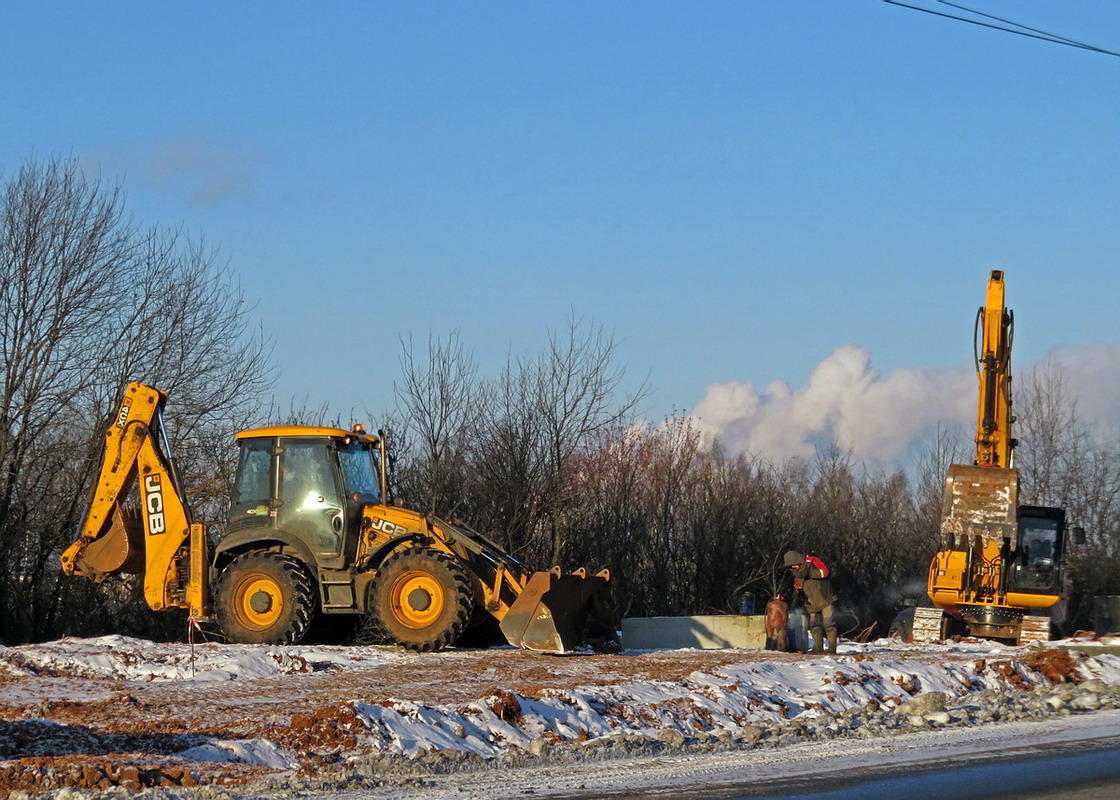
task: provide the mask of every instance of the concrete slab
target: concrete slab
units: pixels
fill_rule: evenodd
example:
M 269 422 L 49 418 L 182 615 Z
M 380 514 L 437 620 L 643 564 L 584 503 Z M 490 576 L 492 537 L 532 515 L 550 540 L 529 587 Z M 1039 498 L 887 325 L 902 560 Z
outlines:
M 738 648 L 762 650 L 765 646 L 765 617 L 761 615 L 713 615 L 711 616 L 628 618 L 622 620 L 622 646 L 628 649 L 672 649 L 681 648 L 714 649 Z
M 1064 644 L 1058 645 L 1057 649 L 1072 651 L 1076 651 L 1090 655 L 1098 655 L 1103 654 L 1120 655 L 1120 644 L 1103 644 L 1099 642 L 1084 642 L 1086 643 Z

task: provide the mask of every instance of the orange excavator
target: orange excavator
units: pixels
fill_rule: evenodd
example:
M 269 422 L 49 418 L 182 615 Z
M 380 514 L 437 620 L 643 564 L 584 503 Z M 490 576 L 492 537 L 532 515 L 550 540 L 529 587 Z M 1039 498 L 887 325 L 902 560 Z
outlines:
M 240 458 L 224 536 L 213 545 L 203 525 L 193 520 L 164 425 L 165 392 L 132 382 L 108 427 L 99 475 L 79 536 L 62 554 L 62 571 L 98 580 L 126 573 L 142 575 L 146 602 L 153 609 L 184 608 L 196 619 L 213 620 L 231 642 L 293 644 L 302 641 L 316 621 L 329 617 L 361 615 L 366 638 L 428 652 L 456 642 L 469 627 L 495 620 L 510 645 L 546 652 L 567 652 L 587 641 L 611 649 L 615 631 L 600 602 L 610 572 L 530 572 L 495 543 L 472 528 L 396 506 L 389 495 L 385 441 L 356 425 L 352 430 L 286 425 L 236 433 Z
M 978 310 L 974 332 L 974 356 L 979 384 L 979 399 L 975 463 L 949 466 L 943 497 L 939 548 L 929 568 L 927 590 L 934 607 L 913 609 L 912 642 L 931 642 L 962 634 L 1024 643 L 1050 639 L 1050 611 L 1066 593 L 1065 561 L 1067 546 L 1066 514 L 1062 508 L 1018 505 L 1019 475 L 1013 460 L 1016 443 L 1010 431 L 1013 423 L 1010 362 L 1014 328 L 1013 312 L 1004 306 L 1004 272 L 997 270 L 990 272 L 985 305 Z M 1084 531 L 1074 527 L 1067 532 L 1074 540 L 1083 541 Z

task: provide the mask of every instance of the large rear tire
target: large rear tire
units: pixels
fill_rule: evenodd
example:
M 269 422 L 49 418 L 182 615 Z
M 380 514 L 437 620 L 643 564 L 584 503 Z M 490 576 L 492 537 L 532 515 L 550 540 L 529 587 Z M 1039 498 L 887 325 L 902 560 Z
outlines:
M 438 650 L 458 639 L 468 624 L 474 605 L 469 573 L 461 562 L 447 553 L 426 547 L 413 547 L 398 552 L 386 560 L 369 586 L 367 617 L 371 632 L 420 653 Z
M 223 570 L 215 590 L 215 607 L 219 625 L 230 642 L 239 643 L 293 644 L 301 642 L 307 633 L 315 610 L 314 592 L 311 579 L 298 559 L 272 551 L 255 551 L 239 555 Z

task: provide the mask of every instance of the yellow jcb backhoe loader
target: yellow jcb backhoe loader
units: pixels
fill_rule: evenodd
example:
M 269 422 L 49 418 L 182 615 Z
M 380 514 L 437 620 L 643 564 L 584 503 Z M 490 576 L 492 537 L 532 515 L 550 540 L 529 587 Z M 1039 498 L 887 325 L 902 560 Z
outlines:
M 210 547 L 203 525 L 193 522 L 162 420 L 166 393 L 132 382 L 108 428 L 99 476 L 79 537 L 62 555 L 63 572 L 99 580 L 122 573 L 142 574 L 146 601 L 152 609 L 185 608 L 194 618 L 215 619 L 224 635 L 232 642 L 292 644 L 302 641 L 317 615 L 365 615 L 365 628 L 378 638 L 422 652 L 454 643 L 469 625 L 494 617 L 511 645 L 546 652 L 567 652 L 586 640 L 610 646 L 614 628 L 602 610 L 601 595 L 610 580 L 607 569 L 589 577 L 583 569 L 565 575 L 558 569 L 530 574 L 511 556 L 474 529 L 392 505 L 389 501 L 384 442 L 356 425 L 353 430 L 296 426 L 268 427 L 236 433 L 240 457 L 225 533 L 216 546 Z M 138 480 L 140 508 L 126 505 Z
M 974 355 L 979 383 L 979 399 L 975 464 L 949 466 L 943 498 L 939 548 L 929 569 L 927 590 L 935 608 L 914 608 L 912 640 L 918 642 L 938 641 L 961 632 L 984 638 L 1015 640 L 1019 643 L 1049 639 L 1051 619 L 1047 610 L 1059 602 L 1065 590 L 1065 563 L 1067 540 L 1065 513 L 1062 508 L 1018 505 L 1019 474 L 1012 464 L 1016 440 L 1011 437 L 1012 415 L 1010 360 L 1014 327 L 1013 313 L 1004 307 L 1004 282 L 1002 270 L 990 272 L 985 305 L 979 308 L 974 331 Z M 1083 541 L 1084 531 L 1073 527 L 1069 532 L 1075 540 Z

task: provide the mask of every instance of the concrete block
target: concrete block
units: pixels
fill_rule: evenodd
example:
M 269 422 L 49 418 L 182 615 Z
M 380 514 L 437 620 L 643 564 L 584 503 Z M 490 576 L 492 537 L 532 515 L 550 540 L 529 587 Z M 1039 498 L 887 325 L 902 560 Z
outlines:
M 714 649 L 738 648 L 762 650 L 765 646 L 765 617 L 761 615 L 711 615 L 713 616 L 628 618 L 622 620 L 622 646 L 628 649 L 674 649 L 681 648 Z

